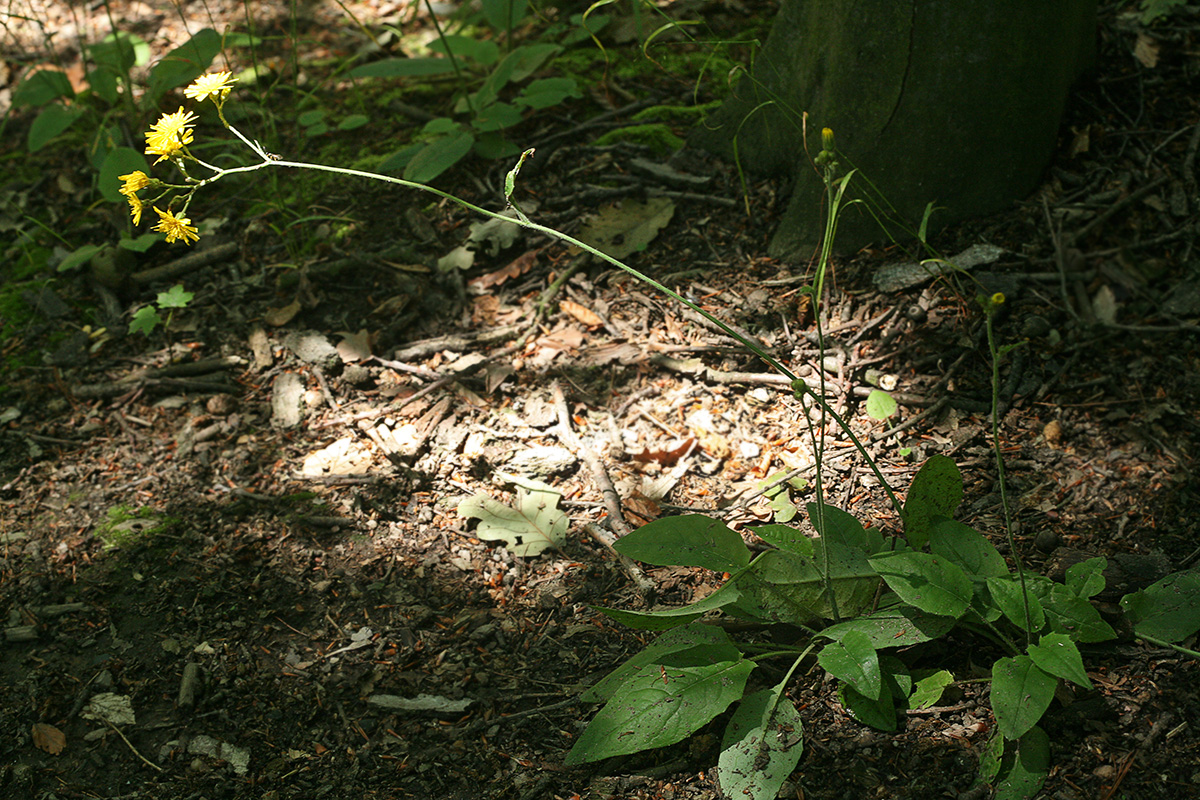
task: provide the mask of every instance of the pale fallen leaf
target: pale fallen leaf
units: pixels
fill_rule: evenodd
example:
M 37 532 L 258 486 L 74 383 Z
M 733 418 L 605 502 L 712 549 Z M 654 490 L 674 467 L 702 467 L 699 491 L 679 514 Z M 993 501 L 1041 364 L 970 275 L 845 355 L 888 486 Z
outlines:
M 1092 298 L 1092 309 L 1095 316 L 1100 322 L 1107 324 L 1116 324 L 1117 304 L 1113 290 L 1108 285 L 1102 285 Z
M 479 519 L 476 537 L 487 540 L 503 540 L 511 553 L 517 557 L 535 556 L 547 549 L 559 546 L 567 538 L 569 522 L 565 514 L 557 509 L 557 503 L 561 495 L 552 487 L 536 480 L 507 475 L 501 476 L 517 485 L 515 507 L 507 506 L 482 492 L 460 503 L 457 510 L 462 517 Z
M 1144 66 L 1152 69 L 1157 65 L 1160 47 L 1157 41 L 1143 32 L 1138 34 L 1134 50 L 1134 57 Z
M 264 315 L 264 321 L 271 326 L 278 327 L 286 324 L 292 320 L 301 309 L 301 305 L 298 300 L 280 308 L 269 308 Z
M 344 363 L 352 363 L 372 357 L 371 334 L 365 329 L 360 329 L 357 333 L 339 332 L 344 337 L 335 348 Z
M 617 259 L 623 259 L 634 253 L 644 250 L 657 235 L 659 231 L 669 223 L 675 210 L 674 202 L 664 197 L 653 197 L 644 202 L 629 200 L 607 206 L 585 225 L 579 236 L 580 240 Z M 570 252 L 578 252 L 574 245 Z
M 52 755 L 57 755 L 65 749 L 65 734 L 54 726 L 43 723 L 35 723 L 32 727 L 32 738 L 35 746 Z
M 580 304 L 570 300 L 562 300 L 559 307 L 566 313 L 581 323 L 590 327 L 599 327 L 603 325 L 603 321 L 595 312 Z

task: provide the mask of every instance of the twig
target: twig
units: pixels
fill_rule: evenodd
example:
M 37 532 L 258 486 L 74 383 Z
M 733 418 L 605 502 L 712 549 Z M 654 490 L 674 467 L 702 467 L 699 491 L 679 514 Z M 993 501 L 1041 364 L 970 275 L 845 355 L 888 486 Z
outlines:
M 153 763 L 140 754 L 128 739 L 111 721 L 104 719 L 104 722 L 115 732 L 116 732 L 134 754 L 144 763 L 154 769 L 160 772 L 165 771 L 160 767 Z

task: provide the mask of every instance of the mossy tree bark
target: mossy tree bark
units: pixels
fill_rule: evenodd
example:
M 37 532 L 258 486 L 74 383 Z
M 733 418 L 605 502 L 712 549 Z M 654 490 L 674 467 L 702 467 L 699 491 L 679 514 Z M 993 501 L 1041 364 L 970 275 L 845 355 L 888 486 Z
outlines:
M 833 128 L 843 170 L 854 167 L 875 187 L 914 231 L 930 201 L 938 208 L 930 223 L 933 228 L 1003 209 L 1035 188 L 1051 157 L 1069 88 L 1094 57 L 1096 0 L 785 0 L 750 77 L 742 80 L 729 100 L 693 134 L 692 142 L 730 157 L 736 156 L 751 174 L 787 174 L 792 180 L 792 194 L 770 248 L 773 256 L 807 259 L 822 236 L 824 207 L 821 180 L 810 160 L 821 148 L 821 128 Z M 889 238 L 862 204 L 855 204 L 842 216 L 836 246 L 843 251 Z M 855 175 L 848 194 L 861 197 L 873 194 L 865 181 Z M 802 133 L 802 112 L 807 112 L 807 140 Z M 891 236 L 909 238 L 892 225 Z

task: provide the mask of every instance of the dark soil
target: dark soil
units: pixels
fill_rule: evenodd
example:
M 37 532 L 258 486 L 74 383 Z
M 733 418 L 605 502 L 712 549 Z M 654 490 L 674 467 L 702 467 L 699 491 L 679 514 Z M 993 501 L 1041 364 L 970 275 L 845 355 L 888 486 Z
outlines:
M 335 244 L 317 224 L 279 234 L 290 218 L 246 188 L 196 200 L 229 219 L 194 248 L 222 256 L 167 280 L 136 279 L 112 293 L 67 275 L 27 300 L 38 312 L 4 343 L 6 356 L 46 350 L 47 363 L 9 369 L 0 442 L 0 613 L 7 615 L 0 652 L 0 796 L 15 798 L 489 798 L 713 798 L 722 720 L 675 747 L 572 769 L 562 761 L 592 712 L 575 698 L 652 638 L 614 624 L 593 607 L 645 608 L 632 576 L 584 525 L 615 526 L 599 486 L 611 479 L 630 525 L 686 510 L 714 513 L 739 530 L 774 513 L 756 492 L 769 475 L 812 465 L 811 440 L 800 403 L 734 341 L 622 273 L 585 264 L 539 316 L 541 294 L 575 259 L 561 245 L 526 236 L 449 280 L 428 267 L 464 240 L 475 218 L 453 205 L 370 185 L 330 182 L 311 213 L 358 221 Z M 1121 4 L 1105 10 L 1098 76 L 1074 96 L 1056 160 L 1039 192 L 1007 213 L 941 233 L 932 244 L 949 256 L 984 241 L 1005 250 L 974 276 L 1008 298 L 998 330 L 1003 343 L 1025 342 L 1004 365 L 1001 436 L 1020 558 L 1039 571 L 1076 551 L 1151 557 L 1171 571 L 1196 564 L 1200 491 L 1193 472 L 1200 435 L 1200 272 L 1196 265 L 1196 16 L 1188 11 L 1149 31 Z M 800 375 L 819 368 L 811 310 L 798 293 L 807 270 L 764 257 L 780 186 L 753 183 L 747 220 L 733 168 L 686 151 L 671 166 L 711 182 L 683 193 L 639 172 L 634 159 L 666 160 L 641 145 L 590 146 L 609 123 L 588 123 L 606 107 L 686 96 L 687 79 L 656 72 L 644 85 L 615 83 L 526 131 L 539 153 L 520 175 L 539 222 L 572 232 L 611 201 L 634 202 L 665 188 L 676 191 L 674 217 L 634 264 L 760 340 Z M 974 288 L 961 278 L 879 292 L 872 277 L 907 254 L 879 247 L 838 263 L 826 316 L 830 400 L 869 445 L 889 482 L 902 492 L 929 454 L 953 456 L 968 484 L 960 516 L 1009 553 L 989 435 L 990 372 Z M 1200 670 L 1194 660 L 1126 636 L 1085 650 L 1093 691 L 1063 689 L 1046 719 L 1054 767 L 1039 798 L 1200 798 Z M 805 754 L 781 796 L 811 799 L 984 797 L 971 783 L 993 725 L 984 678 L 997 653 L 956 637 L 904 655 L 913 665 L 950 669 L 958 682 L 935 708 L 907 715 L 898 734 L 878 732 L 851 719 L 820 669 L 802 670 L 788 692 L 805 722 Z M 561 548 L 525 558 L 478 536 L 457 505 L 479 491 L 511 503 L 514 487 L 501 473 L 534 476 L 560 491 L 572 528 Z M 831 430 L 824 473 L 829 502 L 893 533 L 899 522 L 860 455 Z M 80 338 L 84 322 L 125 331 L 130 311 L 181 280 L 197 297 L 164 334 Z M 497 209 L 507 164 L 474 161 L 453 170 L 438 186 Z M 355 39 L 336 9 L 319 7 L 301 31 L 317 56 L 351 51 Z M 662 603 L 686 603 L 720 581 L 698 569 L 647 568 Z M 899 424 L 933 408 L 913 425 L 892 432 L 863 408 L 872 369 L 895 378 Z M 137 18 L 127 16 L 161 53 L 182 41 L 174 17 Z M 30 191 L 29 214 L 75 215 L 67 193 Z M 109 725 L 97 706 L 127 702 L 133 718 Z M 162 247 L 137 269 L 160 267 L 183 253 Z M 211 7 L 217 23 L 240 24 L 242 9 Z M 765 686 L 782 675 L 767 663 L 751 679 Z M 281 125 L 279 152 L 305 144 Z

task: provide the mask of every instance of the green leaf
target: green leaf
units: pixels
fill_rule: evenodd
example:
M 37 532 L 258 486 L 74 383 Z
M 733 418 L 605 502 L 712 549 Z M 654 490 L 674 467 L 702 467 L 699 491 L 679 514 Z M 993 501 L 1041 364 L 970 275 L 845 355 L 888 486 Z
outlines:
M 993 544 L 978 532 L 966 525 L 950 519 L 938 519 L 931 524 L 929 542 L 932 552 L 947 558 L 959 566 L 971 577 L 980 579 L 1008 575 L 1008 568 L 1003 558 Z
M 29 129 L 27 139 L 28 152 L 35 152 L 41 149 L 56 137 L 62 133 L 83 115 L 84 111 L 79 108 L 70 108 L 55 102 L 45 106 L 35 119 Z
M 163 319 L 159 315 L 157 309 L 152 306 L 144 306 L 134 313 L 129 328 L 129 333 L 136 333 L 140 332 L 148 335 L 159 325 L 163 323 Z
M 361 114 L 352 114 L 341 120 L 337 125 L 337 129 L 341 131 L 347 131 L 359 128 L 369 123 L 370 119 L 368 116 Z
M 186 308 L 193 298 L 195 294 L 185 291 L 181 284 L 177 284 L 166 292 L 162 292 L 157 295 L 157 303 L 160 308 Z
M 156 233 L 147 233 L 134 238 L 122 238 L 118 243 L 120 248 L 134 252 L 145 252 L 161 240 Z
M 498 44 L 494 41 L 456 34 L 448 34 L 440 39 L 431 42 L 428 46 L 431 51 L 447 55 L 452 52 L 456 57 L 471 59 L 481 66 L 489 66 L 495 63 L 500 57 L 500 49 Z
M 1040 638 L 1039 642 L 1028 647 L 1028 653 L 1033 662 L 1040 668 L 1051 675 L 1068 680 L 1087 689 L 1094 688 L 1084 668 L 1081 656 L 1075 643 L 1066 634 L 1050 633 Z
M 891 589 L 906 603 L 929 613 L 957 618 L 965 612 L 972 599 L 972 583 L 963 570 L 948 559 L 932 554 L 910 551 L 900 553 L 877 555 L 870 558 L 869 563 L 883 578 Z
M 1135 633 L 1173 643 L 1180 642 L 1200 629 L 1200 571 L 1194 570 L 1170 574 L 1147 588 L 1124 596 L 1120 603 L 1133 624 Z
M 742 594 L 732 582 L 728 582 L 717 590 L 698 601 L 687 606 L 667 608 L 653 611 L 635 611 L 598 607 L 594 609 L 629 627 L 642 630 L 667 630 L 694 620 L 707 613 L 736 603 Z
M 564 763 L 570 766 L 673 744 L 683 739 L 709 722 L 742 696 L 747 678 L 756 665 L 745 658 L 707 666 L 675 667 L 653 664 L 643 666 L 630 675 L 593 719 L 567 755 Z
M 482 0 L 481 4 L 484 15 L 491 27 L 498 32 L 507 32 L 517 25 L 524 19 L 527 7 L 527 0 Z
M 89 261 L 93 256 L 102 249 L 102 246 L 87 244 L 79 247 L 69 254 L 57 265 L 57 272 L 63 272 L 78 268 Z
M 821 538 L 840 550 L 854 548 L 868 555 L 874 553 L 866 531 L 858 520 L 852 515 L 840 509 L 826 504 L 808 503 L 806 508 L 811 522 Z
M 745 697 L 734 712 L 726 728 L 717 767 L 717 780 L 723 796 L 753 800 L 774 800 L 784 782 L 796 767 L 803 752 L 802 721 L 792 702 L 783 695 L 783 687 L 781 683 L 772 689 L 765 689 Z
M 1073 565 L 1066 570 L 1065 583 L 1067 588 L 1083 599 L 1088 599 L 1104 589 L 1106 581 L 1102 573 L 1107 567 L 1107 559 L 1100 557 L 1094 557 Z
M 1011 750 L 1000 762 L 999 778 L 993 800 L 1026 800 L 1037 796 L 1049 772 L 1050 766 L 1050 754 L 1049 737 L 1040 727 L 1034 726 L 1025 733 Z
M 514 102 L 532 109 L 542 109 L 560 104 L 568 98 L 577 98 L 582 96 L 574 79 L 561 77 L 539 79 L 531 82 L 523 89 Z
M 909 606 L 899 606 L 894 608 L 881 610 L 833 625 L 821 630 L 819 635 L 833 639 L 839 639 L 851 631 L 859 631 L 866 634 L 875 648 L 905 647 L 939 638 L 951 630 L 957 622 L 953 617 L 933 615 Z
M 1097 609 L 1088 601 L 1081 598 L 1064 586 L 1045 581 L 1034 580 L 1028 584 L 1038 597 L 1050 623 L 1052 630 L 1066 634 L 1076 641 L 1083 642 L 1098 642 L 1113 639 L 1116 635 L 1112 628 L 1101 618 Z
M 325 109 L 313 109 L 299 114 L 296 119 L 297 124 L 307 127 L 315 125 L 323 121 L 327 113 Z
M 914 550 L 920 550 L 929 539 L 931 528 L 935 517 L 952 517 L 962 499 L 963 489 L 961 474 L 952 459 L 941 455 L 933 455 L 926 462 L 916 476 L 910 489 L 903 510 L 905 536 Z
M 869 417 L 878 421 L 883 421 L 897 413 L 898 405 L 895 399 L 888 392 L 878 389 L 873 389 L 866 398 L 865 409 Z
M 1023 630 L 1027 628 L 1026 624 L 1025 605 L 1020 584 L 1016 576 L 987 578 L 987 585 L 993 601 L 1009 621 Z M 1046 624 L 1045 613 L 1036 593 L 1031 589 L 1028 593 L 1030 622 L 1032 626 L 1031 632 L 1040 631 Z
M 879 659 L 870 638 L 864 632 L 851 630 L 839 639 L 827 645 L 818 656 L 818 663 L 829 673 L 852 686 L 861 694 L 871 700 L 880 700 L 882 686 Z
M 421 183 L 428 183 L 450 168 L 470 152 L 475 139 L 471 133 L 464 131 L 460 133 L 442 138 L 428 144 L 407 163 L 403 175 L 406 180 Z
M 711 658 L 711 663 L 736 660 L 739 656 L 739 651 L 722 628 L 697 622 L 693 622 L 662 634 L 651 644 L 624 663 L 603 679 L 581 694 L 582 702 L 595 703 L 607 701 L 630 676 L 644 666 L 655 663 L 672 654 L 702 648 L 702 654 Z
M 567 516 L 556 508 L 560 494 L 550 486 L 527 479 L 524 486 L 518 485 L 516 489 L 516 508 L 507 506 L 484 493 L 480 493 L 460 503 L 457 510 L 462 517 L 480 519 L 475 535 L 484 540 L 503 540 L 512 554 L 517 557 L 535 556 L 547 549 L 558 546 L 566 539 L 569 523 Z
M 529 77 L 546 63 L 548 59 L 554 56 L 562 50 L 561 46 L 545 43 L 526 45 L 515 48 L 504 61 L 512 61 L 512 70 L 509 76 L 509 81 L 520 82 Z
M 998 726 L 1005 739 L 1018 739 L 1033 727 L 1042 717 L 1052 701 L 1057 683 L 1057 678 L 1038 667 L 1029 656 L 1021 655 L 1014 658 L 1001 658 L 994 664 L 992 672 L 991 703 Z
M 1177 8 L 1186 4 L 1187 0 L 1142 0 L 1142 6 L 1143 12 L 1140 20 L 1142 25 L 1149 25 L 1169 15 Z
M 422 77 L 450 73 L 454 71 L 453 63 L 447 58 L 398 58 L 394 59 L 386 59 L 357 66 L 349 71 L 349 77 L 389 78 L 398 77 Z
M 615 545 L 616 551 L 633 559 L 657 566 L 696 566 L 723 573 L 739 571 L 750 563 L 750 552 L 740 535 L 717 520 L 701 515 L 683 515 L 655 520 L 621 538 Z
M 769 551 L 756 558 L 749 568 L 733 578 L 743 595 L 737 606 L 760 619 L 799 624 L 832 617 L 832 606 L 827 596 L 824 575 L 824 554 L 819 544 L 814 544 L 814 558 L 809 559 L 781 550 Z M 833 545 L 829 553 L 829 577 L 840 614 L 849 617 L 859 614 L 872 605 L 879 578 L 862 552 L 851 548 L 842 550 Z
M 478 132 L 491 132 L 501 130 L 521 123 L 523 119 L 521 111 L 511 104 L 500 102 L 496 102 L 477 110 L 471 126 Z
M 813 558 L 813 540 L 798 529 L 783 524 L 767 524 L 748 529 L 764 541 L 782 550 L 807 558 Z
M 203 29 L 194 35 L 191 39 L 169 53 L 150 70 L 147 82 L 147 87 L 151 105 L 171 89 L 191 82 L 205 72 L 221 47 L 221 36 L 211 29 Z
M 939 670 L 916 680 L 912 694 L 908 699 L 908 709 L 922 709 L 934 706 L 941 698 L 946 687 L 952 685 L 954 681 L 952 674 L 946 670 Z
M 19 84 L 12 97 L 12 105 L 17 106 L 41 106 L 59 98 L 75 98 L 75 93 L 66 75 L 60 71 L 49 69 L 41 69 L 28 77 Z
M 847 711 L 858 721 L 881 730 L 893 731 L 897 728 L 896 717 L 895 698 L 908 696 L 912 684 L 911 677 L 903 663 L 891 656 L 884 656 L 880 661 L 882 680 L 882 688 L 879 700 L 873 700 L 863 695 L 847 683 L 839 684 L 839 696 Z

